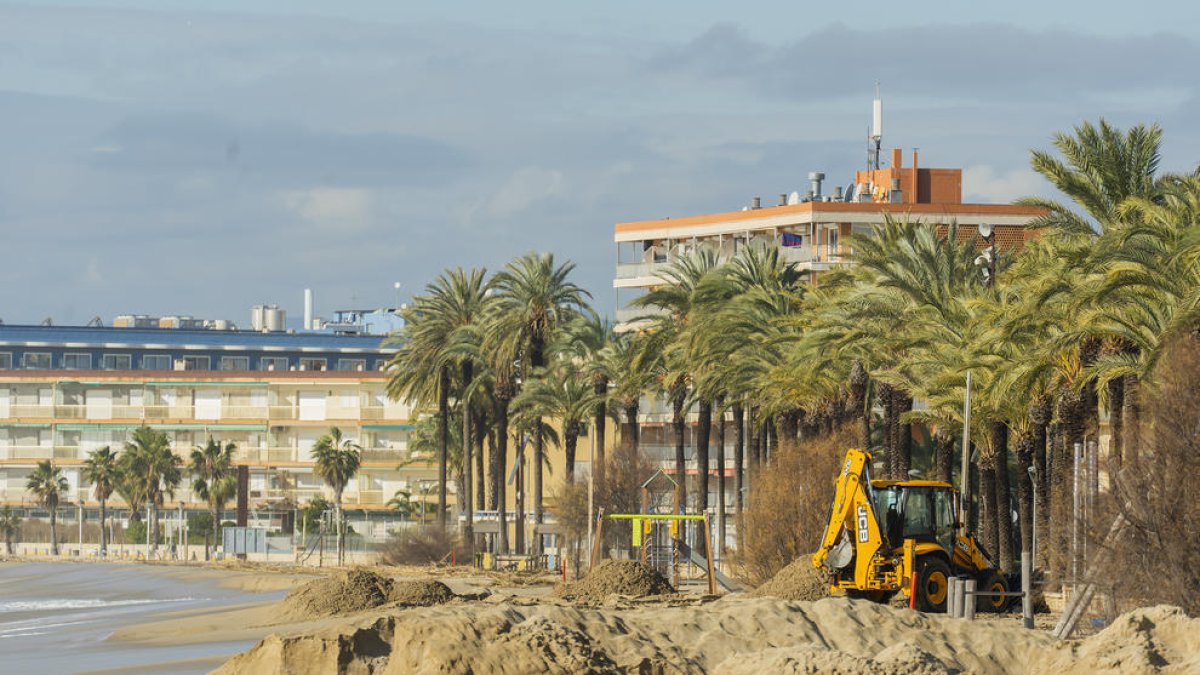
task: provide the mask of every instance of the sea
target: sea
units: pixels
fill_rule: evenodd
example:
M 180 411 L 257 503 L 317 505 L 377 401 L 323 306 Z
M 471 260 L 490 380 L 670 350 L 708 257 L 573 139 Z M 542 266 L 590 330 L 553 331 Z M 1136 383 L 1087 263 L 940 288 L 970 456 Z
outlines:
M 283 597 L 284 592 L 247 595 L 244 591 L 219 588 L 214 580 L 185 580 L 167 570 L 149 565 L 86 563 L 0 563 L 0 672 L 18 674 L 53 674 L 133 671 L 139 673 L 204 673 L 215 667 L 211 661 L 188 662 L 236 653 L 251 648 L 253 640 L 178 646 L 157 646 L 108 639 L 120 627 L 153 621 L 156 615 L 183 610 L 215 607 Z

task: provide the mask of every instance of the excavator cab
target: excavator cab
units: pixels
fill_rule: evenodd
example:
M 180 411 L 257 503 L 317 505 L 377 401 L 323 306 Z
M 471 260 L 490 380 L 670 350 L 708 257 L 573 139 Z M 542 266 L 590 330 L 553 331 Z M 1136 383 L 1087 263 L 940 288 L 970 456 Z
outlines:
M 944 612 L 950 576 L 974 576 L 981 590 L 1002 593 L 1007 592 L 1007 579 L 999 574 L 973 536 L 958 521 L 958 494 L 949 483 L 925 480 L 871 480 L 869 453 L 850 449 L 837 482 L 833 511 L 820 549 L 813 557 L 813 565 L 829 573 L 832 592 L 885 602 L 898 592 L 907 595 L 916 592 L 915 606 L 925 611 Z M 1008 604 L 1004 596 L 984 596 L 979 601 L 980 610 L 1000 611 Z

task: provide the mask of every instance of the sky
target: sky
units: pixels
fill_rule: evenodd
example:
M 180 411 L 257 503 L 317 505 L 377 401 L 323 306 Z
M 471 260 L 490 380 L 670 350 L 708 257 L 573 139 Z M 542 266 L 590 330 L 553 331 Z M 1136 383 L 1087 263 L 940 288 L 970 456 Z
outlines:
M 304 287 L 314 289 L 318 315 L 343 307 L 394 306 L 450 266 L 497 268 L 535 249 L 575 263 L 574 280 L 589 290 L 601 312 L 613 309 L 614 222 L 737 210 L 757 196 L 772 204 L 780 192 L 804 191 L 808 171 L 825 171 L 831 184 L 847 184 L 865 161 L 866 136 L 876 81 L 884 99 L 884 147 L 918 148 L 923 166 L 964 168 L 964 198 L 995 203 L 1054 191 L 1027 167 L 1031 148 L 1049 149 L 1053 133 L 1103 117 L 1120 126 L 1158 122 L 1165 131 L 1163 170 L 1191 170 L 1200 159 L 1200 6 L 1187 3 L 1101 7 L 1091 3 L 856 2 L 834 11 L 780 1 L 714 2 L 430 2 L 279 0 L 48 1 L 0 6 L 0 321 L 78 324 L 126 313 L 227 318 L 248 326 L 251 305 L 274 302 L 299 317 Z

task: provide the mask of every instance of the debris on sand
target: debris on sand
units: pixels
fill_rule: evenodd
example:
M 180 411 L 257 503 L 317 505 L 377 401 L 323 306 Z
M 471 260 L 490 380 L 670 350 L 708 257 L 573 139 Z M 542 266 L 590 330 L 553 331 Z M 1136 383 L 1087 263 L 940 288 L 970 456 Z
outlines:
M 640 597 L 673 594 L 675 590 L 664 576 L 656 570 L 638 561 L 622 560 L 604 560 L 597 565 L 581 580 L 573 583 L 560 585 L 555 591 L 556 596 L 565 598 L 599 602 L 612 595 L 618 595 Z
M 828 597 L 829 593 L 829 585 L 826 574 L 812 565 L 810 556 L 802 556 L 781 570 L 772 578 L 752 592 L 752 596 L 767 596 L 794 601 L 813 601 Z
M 412 581 L 396 581 L 392 583 L 392 587 L 388 597 L 389 601 L 407 606 L 431 606 L 445 603 L 452 600 L 456 597 L 449 587 L 439 581 L 433 580 L 416 580 Z

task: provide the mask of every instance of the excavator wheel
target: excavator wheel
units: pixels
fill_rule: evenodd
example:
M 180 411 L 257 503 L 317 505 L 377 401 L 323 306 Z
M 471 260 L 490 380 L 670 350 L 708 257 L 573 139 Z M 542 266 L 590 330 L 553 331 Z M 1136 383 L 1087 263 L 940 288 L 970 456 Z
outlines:
M 977 596 L 976 601 L 976 612 L 1001 613 L 1007 609 L 1011 599 L 1006 596 Z M 978 590 L 995 593 L 1008 593 L 1007 581 L 999 572 L 992 570 L 982 578 L 982 582 L 977 586 Z
M 917 559 L 916 609 L 926 612 L 941 613 L 946 612 L 950 572 L 950 567 L 944 559 L 938 556 L 923 556 Z

